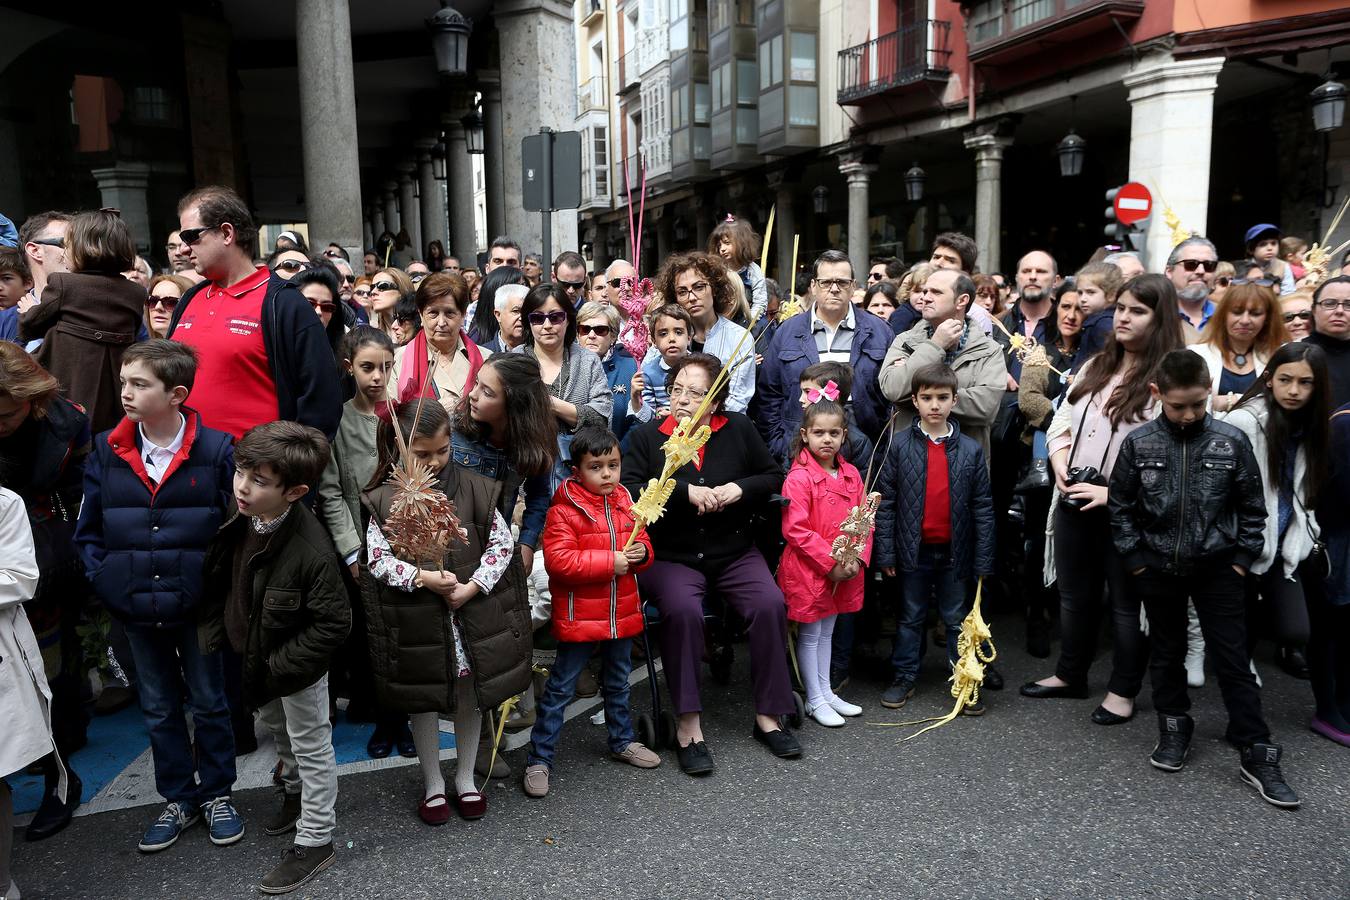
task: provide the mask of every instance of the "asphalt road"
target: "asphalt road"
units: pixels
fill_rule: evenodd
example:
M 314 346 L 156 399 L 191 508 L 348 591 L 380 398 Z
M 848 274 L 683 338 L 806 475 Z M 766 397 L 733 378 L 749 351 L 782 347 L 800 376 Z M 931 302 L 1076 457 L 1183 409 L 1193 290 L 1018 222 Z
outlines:
M 1146 694 L 1136 721 L 1110 729 L 1087 719 L 1096 701 L 1033 701 L 1017 696 L 1016 685 L 1051 669 L 1021 652 L 1018 620 L 994 620 L 1006 690 L 988 695 L 984 718 L 963 718 L 901 746 L 900 731 L 865 724 L 937 714 L 949 705 L 937 654 L 928 653 L 919 695 L 899 714 L 879 707 L 880 684 L 858 678 L 844 694 L 867 708 L 863 720 L 833 731 L 809 724 L 803 728 L 804 759 L 780 762 L 750 739 L 748 664 L 741 646 L 732 686 L 705 688 L 706 731 L 719 768 L 701 781 L 683 776 L 670 752 L 661 768 L 643 772 L 606 759 L 603 730 L 580 716 L 565 728 L 551 795 L 540 802 L 525 798 L 515 777 L 490 788 L 488 817 L 429 829 L 414 816 L 421 783 L 416 766 L 347 776 L 340 781 L 336 865 L 294 896 L 331 898 L 578 897 L 982 897 L 1350 898 L 1350 753 L 1307 730 L 1311 699 L 1306 683 L 1293 681 L 1260 656 L 1267 718 L 1286 751 L 1285 775 L 1305 801 L 1300 811 L 1282 811 L 1268 805 L 1238 779 L 1236 753 L 1223 742 L 1224 717 L 1216 683 L 1195 692 L 1197 732 L 1187 769 L 1169 776 L 1147 765 L 1157 728 Z M 141 856 L 134 845 L 156 809 L 138 808 L 81 817 L 63 834 L 40 844 L 15 843 L 14 873 L 26 899 L 249 897 L 288 842 L 264 836 L 259 824 L 275 801 L 270 790 L 252 790 L 235 795 L 250 832 L 233 848 L 213 848 L 199 826 L 164 854 Z M 1092 671 L 1094 689 L 1103 690 L 1109 661 L 1101 657 Z M 646 708 L 646 685 L 636 685 L 634 705 Z M 507 755 L 519 773 L 523 750 Z

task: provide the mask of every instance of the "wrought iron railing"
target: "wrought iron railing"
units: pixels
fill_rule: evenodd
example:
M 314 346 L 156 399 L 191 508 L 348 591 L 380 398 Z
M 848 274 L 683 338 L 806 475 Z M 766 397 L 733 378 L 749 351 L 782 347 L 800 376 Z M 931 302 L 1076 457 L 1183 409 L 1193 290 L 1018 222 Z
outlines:
M 943 20 L 921 20 L 896 31 L 839 52 L 838 103 L 844 103 L 897 87 L 948 74 L 950 57 L 950 23 Z

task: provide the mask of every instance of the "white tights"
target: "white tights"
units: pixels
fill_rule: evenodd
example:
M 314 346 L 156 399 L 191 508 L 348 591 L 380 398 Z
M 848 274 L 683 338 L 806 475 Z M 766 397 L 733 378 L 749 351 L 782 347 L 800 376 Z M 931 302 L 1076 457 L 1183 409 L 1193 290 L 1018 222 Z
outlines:
M 807 696 L 807 705 L 812 707 L 825 705 L 833 695 L 829 684 L 832 649 L 832 636 L 838 615 L 831 615 L 815 622 L 798 624 L 797 659 L 801 677 Z
M 474 769 L 481 730 L 482 716 L 478 709 L 472 674 L 456 680 L 456 711 L 454 719 L 457 760 L 455 787 L 457 794 L 475 792 Z M 424 781 L 424 799 L 445 793 L 445 784 L 440 768 L 438 715 L 433 712 L 414 714 L 410 716 L 412 734 Z

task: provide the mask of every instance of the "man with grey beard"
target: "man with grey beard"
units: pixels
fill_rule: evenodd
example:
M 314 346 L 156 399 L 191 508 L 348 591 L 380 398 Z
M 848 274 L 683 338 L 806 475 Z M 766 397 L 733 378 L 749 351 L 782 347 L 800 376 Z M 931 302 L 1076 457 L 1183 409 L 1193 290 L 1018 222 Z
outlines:
M 1197 330 L 1202 329 L 1213 313 L 1215 305 L 1210 296 L 1213 287 L 1218 260 L 1215 245 L 1206 238 L 1195 235 L 1179 243 L 1169 256 L 1165 273 L 1177 290 L 1180 310 L 1184 319 Z

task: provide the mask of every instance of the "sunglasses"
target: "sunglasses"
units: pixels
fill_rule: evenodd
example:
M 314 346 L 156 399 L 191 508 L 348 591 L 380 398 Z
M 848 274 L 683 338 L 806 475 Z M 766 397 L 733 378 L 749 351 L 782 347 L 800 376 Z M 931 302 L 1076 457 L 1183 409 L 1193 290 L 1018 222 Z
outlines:
M 195 245 L 201 238 L 204 233 L 211 230 L 218 230 L 220 226 L 204 226 L 199 228 L 182 229 L 179 233 L 180 242 L 189 247 Z
M 170 311 L 174 310 L 178 304 L 180 298 L 173 297 L 153 296 L 149 296 L 146 301 L 147 310 L 159 305 Z
M 883 280 L 884 275 L 880 273 L 873 272 L 868 274 L 868 280 L 874 282 Z
M 548 313 L 535 311 L 529 314 L 528 319 L 529 323 L 533 326 L 541 326 L 547 323 L 553 325 L 560 325 L 567 321 L 567 313 L 561 310 L 556 310 Z
M 567 281 L 559 279 L 555 283 L 569 293 L 574 293 L 583 290 L 586 285 L 585 280 L 579 281 Z
M 410 279 L 413 284 L 418 284 L 428 276 L 428 273 L 417 272 L 410 275 Z
M 356 297 L 369 297 L 371 293 L 371 289 L 368 287 L 362 287 L 364 288 L 354 289 L 353 294 Z
M 577 331 L 580 336 L 587 336 L 593 334 L 602 337 L 608 337 L 611 333 L 611 327 L 606 323 L 601 325 L 579 325 Z
M 1283 314 L 1283 320 L 1287 323 L 1297 320 L 1309 321 L 1314 316 L 1310 310 L 1308 311 L 1287 312 Z
M 332 259 L 338 259 L 342 258 L 342 254 L 335 250 L 330 249 L 325 251 L 323 255 L 327 258 Z
M 336 308 L 336 304 L 329 302 L 310 300 L 311 306 L 316 310 L 329 313 L 333 312 Z
M 383 281 L 372 284 L 372 291 L 384 292 L 398 290 L 397 285 L 392 282 L 387 281 Z
M 1276 282 L 1272 279 L 1264 277 L 1255 279 L 1235 278 L 1231 279 L 1230 284 L 1236 286 L 1252 284 L 1267 287 L 1272 287 Z
M 607 282 L 609 286 L 617 290 L 621 287 L 624 279 L 620 278 L 614 278 L 616 279 L 611 279 Z
M 354 284 L 356 279 L 354 275 L 342 275 L 341 278 L 342 283 L 347 284 Z
M 1194 272 L 1199 268 L 1208 273 L 1213 273 L 1217 268 L 1219 264 L 1217 260 L 1206 260 L 1184 259 L 1179 261 L 1186 272 Z
M 293 274 L 310 268 L 310 264 L 304 261 L 292 260 L 286 260 L 276 264 L 273 271 L 285 271 Z

